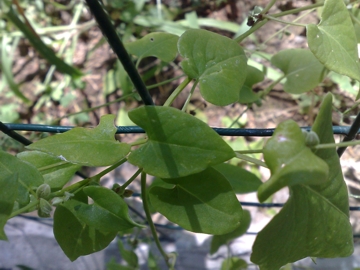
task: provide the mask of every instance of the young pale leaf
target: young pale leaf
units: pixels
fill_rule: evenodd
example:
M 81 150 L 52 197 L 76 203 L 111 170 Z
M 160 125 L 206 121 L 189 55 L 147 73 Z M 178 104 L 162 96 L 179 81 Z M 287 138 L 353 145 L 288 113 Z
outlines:
M 252 87 L 255 84 L 264 80 L 264 73 L 259 70 L 258 69 L 248 65 L 247 68 L 247 74 L 245 82 L 240 91 L 239 98 L 238 102 L 244 104 L 252 103 L 258 100 L 259 98 L 257 94 L 253 92 Z
M 57 157 L 65 161 L 76 164 L 87 166 L 110 166 L 126 156 L 130 150 L 130 146 L 124 143 L 120 143 L 115 140 L 116 127 L 114 125 L 114 115 L 106 115 L 101 117 L 100 124 L 96 127 L 92 129 L 77 127 L 65 133 L 45 138 L 26 147 L 29 149 L 41 151 Z
M 172 178 L 181 177 L 199 172 L 210 166 L 219 164 L 235 156 L 232 149 L 223 141 L 219 135 L 203 122 L 190 115 L 173 108 L 167 107 L 145 106 L 133 110 L 129 112 L 130 119 L 145 130 L 148 136 L 148 141 L 138 149 L 132 152 L 128 157 L 129 162 L 142 168 L 147 173 L 162 178 Z
M 319 61 L 328 69 L 360 81 L 360 67 L 358 59 L 357 41 L 355 31 L 348 11 L 343 1 L 335 0 L 326 0 L 323 9 L 320 23 L 317 25 L 307 24 L 307 36 L 309 47 Z
M 322 184 L 329 181 L 328 174 L 329 168 L 325 161 L 315 155 L 305 144 L 305 138 L 301 130 L 293 120 L 288 120 L 279 124 L 274 133 L 271 139 L 268 140 L 263 150 L 265 163 L 270 167 L 271 175 L 270 179 L 261 185 L 258 190 L 258 197 L 261 202 L 266 200 L 271 195 L 285 186 L 292 186 L 302 184 L 308 184 L 315 185 Z
M 323 79 L 325 74 L 325 68 L 314 55 L 311 51 L 304 49 L 290 49 L 281 51 L 275 55 L 271 59 L 271 63 L 278 68 L 283 71 L 286 77 L 286 81 L 284 85 L 284 91 L 293 94 L 300 94 L 311 90 L 317 86 Z
M 8 240 L 4 231 L 4 227 L 13 209 L 14 203 L 16 199 L 17 194 L 18 180 L 18 175 L 19 174 L 16 173 L 9 175 L 6 177 L 0 176 L 0 240 Z
M 150 56 L 156 57 L 165 62 L 169 62 L 175 59 L 177 52 L 177 44 L 179 37 L 175 35 L 167 33 L 158 33 L 154 32 L 147 35 L 137 41 L 125 44 L 125 47 L 129 53 L 135 55 L 140 58 L 144 58 Z
M 117 231 L 107 232 L 102 231 L 89 226 L 79 219 L 74 209 L 74 200 L 69 200 L 56 208 L 54 215 L 54 224 L 53 228 L 55 237 L 58 243 L 68 258 L 72 261 L 76 260 L 80 256 L 91 254 L 106 248 L 117 235 Z
M 184 72 L 191 78 L 197 79 L 199 83 L 200 91 L 205 100 L 216 105 L 223 106 L 236 102 L 239 98 L 239 92 L 246 78 L 247 66 L 247 60 L 243 50 L 236 41 L 209 31 L 197 29 L 189 29 L 180 38 L 178 44 L 178 49 L 181 55 L 185 58 L 181 63 Z
M 0 167 L 1 169 L 0 180 L 6 179 L 12 175 L 18 173 L 18 180 L 16 200 L 19 204 L 19 207 L 22 207 L 29 203 L 30 198 L 29 195 L 29 190 L 33 190 L 45 182 L 42 176 L 36 168 L 30 164 L 19 159 L 5 152 L 0 151 Z
M 22 160 L 31 164 L 37 168 L 44 178 L 44 183 L 49 185 L 53 189 L 57 190 L 62 188 L 69 180 L 71 180 L 77 170 L 81 168 L 81 165 L 71 164 L 58 157 L 50 155 L 46 153 L 37 151 L 25 151 L 18 154 L 17 157 Z
M 158 186 L 152 187 L 149 191 L 149 196 L 152 207 L 171 221 L 178 224 L 187 230 L 202 233 L 215 234 L 215 235 L 228 233 L 239 227 L 242 216 L 242 208 L 235 195 L 229 182 L 218 172 L 214 168 L 209 168 L 199 173 L 180 178 L 166 179 L 165 181 L 174 185 L 174 188 L 169 189 Z
M 210 254 L 212 255 L 216 252 L 217 252 L 220 247 L 221 246 L 227 244 L 228 242 L 237 238 L 244 234 L 250 226 L 251 218 L 249 211 L 245 210 L 244 209 L 243 213 L 240 226 L 233 231 L 229 233 L 221 235 L 216 235 L 212 237 L 210 249 Z
M 226 258 L 223 262 L 221 268 L 221 270 L 244 270 L 248 269 L 248 265 L 247 262 L 240 258 L 234 257 L 229 257 L 231 258 Z
M 290 197 L 284 207 L 258 235 L 253 247 L 253 252 L 251 256 L 251 261 L 259 265 L 261 269 L 278 270 L 282 265 L 299 260 L 306 257 L 316 257 L 329 258 L 350 256 L 353 251 L 352 229 L 349 219 L 349 210 L 347 190 L 342 174 L 338 156 L 335 149 L 322 149 L 316 151 L 316 155 L 324 160 L 330 169 L 329 174 L 329 182 L 319 185 L 297 185 L 290 188 Z M 321 107 L 320 112 L 313 126 L 313 131 L 317 133 L 321 143 L 334 143 L 332 128 L 331 114 L 332 110 L 332 96 L 328 94 L 325 98 Z
M 231 165 L 229 164 L 223 163 L 213 166 L 214 170 L 215 169 L 223 175 L 230 183 L 235 193 L 240 194 L 248 193 L 257 191 L 262 182 L 257 176 L 250 172 L 240 167 Z

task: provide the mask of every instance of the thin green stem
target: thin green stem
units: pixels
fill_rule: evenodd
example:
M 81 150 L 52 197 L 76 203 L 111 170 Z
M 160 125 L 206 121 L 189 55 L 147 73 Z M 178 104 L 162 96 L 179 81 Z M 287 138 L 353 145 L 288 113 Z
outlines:
M 265 162 L 262 162 L 262 161 L 245 155 L 237 152 L 238 151 L 235 151 L 236 157 L 243 160 L 253 163 L 259 166 L 263 166 L 262 167 L 268 168 L 268 167 Z
M 120 194 L 124 193 L 123 192 L 127 187 L 128 186 L 131 184 L 142 171 L 144 169 L 140 168 L 139 168 L 132 177 L 128 180 L 122 185 L 121 186 L 121 190 Z
M 323 1 L 322 3 L 317 3 L 313 4 L 298 8 L 289 10 L 287 11 L 282 12 L 275 14 L 270 15 L 273 17 L 280 17 L 292 14 L 294 14 L 307 10 L 312 9 L 323 6 L 324 5 Z
M 264 19 L 264 20 L 256 22 L 254 26 L 253 26 L 247 31 L 241 35 L 236 38 L 235 37 L 235 41 L 239 43 L 242 42 L 242 41 L 253 33 L 255 32 L 263 26 L 268 22 L 268 19 Z
M 146 178 L 146 173 L 142 172 L 141 175 L 141 192 L 142 196 L 143 206 L 149 226 L 155 242 L 158 249 L 162 255 L 168 267 L 170 267 L 169 258 L 165 251 L 163 249 L 161 245 L 156 231 L 155 226 L 152 220 L 149 206 L 148 201 L 147 195 Z
M 281 76 L 267 87 L 267 88 L 262 91 L 258 93 L 259 98 L 261 98 L 265 96 L 272 90 L 275 85 L 281 82 L 281 80 L 282 80 L 287 76 L 284 74 Z
M 166 101 L 163 106 L 166 107 L 170 106 L 175 99 L 184 89 L 190 82 L 191 80 L 188 76 L 172 93 Z
M 312 147 L 314 149 L 324 149 L 340 147 L 344 147 L 351 146 L 360 145 L 360 140 L 355 140 L 357 141 L 348 141 L 344 142 L 336 143 L 320 144 Z
M 242 111 L 239 115 L 231 124 L 228 128 L 232 128 L 235 124 L 236 123 L 238 122 L 240 118 L 245 114 L 243 113 L 246 113 L 249 108 L 248 106 L 246 109 Z
M 62 189 L 62 190 L 57 191 L 50 194 L 50 198 L 59 197 L 64 196 L 65 192 L 69 192 L 69 193 L 73 192 L 82 187 L 86 185 L 93 180 L 91 177 L 90 177 L 75 183 L 74 184 Z
M 9 219 L 10 219 L 20 214 L 28 212 L 28 210 L 29 210 L 34 207 L 38 204 L 38 200 L 35 200 L 31 202 L 27 205 L 17 210 L 13 211 L 9 217 Z
M 302 27 L 306 27 L 308 25 L 304 24 L 297 23 L 281 20 L 269 15 L 263 15 L 263 17 L 268 19 L 271 20 L 275 21 L 288 25 L 298 26 Z
M 185 112 L 192 96 L 198 83 L 198 81 L 196 80 L 193 85 L 189 94 L 183 106 L 182 111 L 184 111 Z
M 108 173 L 112 171 L 127 161 L 127 158 L 124 158 L 122 159 L 113 165 L 112 165 L 96 175 L 91 177 L 92 178 L 98 180 L 96 181 L 100 181 L 100 178 L 107 174 Z
M 261 12 L 262 15 L 266 14 L 276 2 L 276 0 L 271 0 Z

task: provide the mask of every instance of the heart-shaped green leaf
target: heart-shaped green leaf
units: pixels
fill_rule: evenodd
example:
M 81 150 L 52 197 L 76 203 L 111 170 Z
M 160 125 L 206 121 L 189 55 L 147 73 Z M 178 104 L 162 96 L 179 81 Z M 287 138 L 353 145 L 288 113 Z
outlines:
M 185 58 L 181 63 L 183 70 L 190 78 L 197 79 L 199 83 L 200 91 L 205 100 L 216 105 L 223 106 L 236 102 L 239 98 L 239 92 L 246 78 L 247 66 L 247 61 L 243 49 L 233 40 L 223 36 L 205 30 L 195 29 L 189 29 L 180 38 L 178 44 L 178 49 L 181 55 Z
M 114 115 L 106 115 L 101 117 L 100 124 L 96 127 L 92 129 L 77 127 L 65 133 L 45 138 L 28 146 L 27 148 L 33 150 L 38 150 L 60 158 L 61 159 L 76 164 L 87 166 L 110 166 L 126 156 L 130 150 L 130 146 L 124 143 L 120 143 L 115 140 L 116 127 L 114 125 Z
M 16 200 L 19 204 L 19 208 L 29 203 L 30 199 L 29 195 L 29 191 L 35 189 L 39 186 L 44 183 L 44 179 L 37 169 L 32 165 L 17 158 L 5 152 L 0 151 L 0 166 L 1 170 L 0 179 L 6 179 L 10 177 L 15 174 L 18 174 L 18 180 Z
M 235 193 L 240 194 L 248 193 L 257 191 L 262 182 L 257 176 L 250 172 L 240 167 L 231 165 L 229 164 L 223 163 L 213 166 L 214 170 L 215 169 L 223 175 L 230 183 Z
M 314 55 L 311 51 L 304 49 L 290 49 L 281 51 L 275 55 L 271 59 L 271 63 L 278 68 L 283 71 L 286 77 L 286 81 L 284 85 L 284 91 L 294 94 L 300 94 L 313 89 L 322 81 L 325 75 L 325 68 Z
M 218 172 L 214 168 L 209 168 L 199 173 L 180 178 L 165 179 L 163 180 L 174 185 L 171 189 L 165 188 L 158 186 L 153 186 L 149 191 L 149 195 L 151 206 L 171 221 L 178 224 L 187 230 L 195 232 L 213 234 L 223 234 L 228 233 L 239 227 L 242 215 L 242 208 L 235 195 L 229 182 Z
M 89 226 L 102 231 L 123 231 L 135 227 L 142 227 L 142 225 L 135 223 L 130 217 L 128 213 L 128 206 L 120 196 L 111 190 L 100 186 L 90 186 L 83 189 L 86 195 L 93 199 L 94 204 L 90 205 L 82 203 L 79 203 L 74 207 L 76 215 L 79 219 Z
M 305 137 L 298 125 L 292 120 L 287 120 L 287 121 L 280 123 L 276 129 L 271 139 L 268 140 L 263 150 L 265 163 L 269 166 L 271 173 L 271 178 L 260 186 L 258 190 L 258 197 L 261 202 L 266 200 L 271 195 L 285 186 L 292 186 L 300 184 L 308 184 L 315 185 L 322 184 L 329 181 L 328 176 L 329 168 L 325 161 L 315 155 L 305 144 Z
M 24 151 L 17 155 L 18 158 L 35 166 L 44 178 L 44 183 L 49 185 L 53 189 L 57 190 L 62 188 L 67 182 L 71 180 L 77 170 L 81 168 L 81 165 L 78 165 L 67 162 L 60 158 L 55 156 L 50 155 L 46 153 L 37 151 Z
M 245 82 L 240 91 L 239 98 L 238 102 L 244 104 L 252 103 L 258 100 L 259 98 L 257 94 L 253 92 L 252 87 L 255 84 L 264 80 L 264 73 L 259 70 L 256 68 L 248 65 L 247 68 L 247 74 Z
M 0 240 L 8 240 L 4 231 L 4 227 L 13 209 L 14 203 L 16 199 L 17 194 L 18 178 L 18 173 L 13 173 L 15 174 L 11 174 L 6 177 L 0 176 L 0 232 Z
M 159 33 L 155 32 L 147 35 L 137 41 L 125 44 L 127 51 L 131 54 L 135 55 L 140 58 L 144 58 L 149 56 L 153 56 L 158 58 L 165 62 L 169 62 L 175 59 L 177 52 L 177 44 L 179 37 L 175 35 L 167 33 Z
M 347 189 L 342 176 L 340 163 L 335 149 L 323 149 L 315 151 L 316 155 L 324 160 L 328 164 L 329 170 L 329 182 L 319 185 L 305 185 L 301 184 L 290 187 L 290 197 L 284 207 L 258 235 L 253 247 L 253 252 L 251 256 L 251 261 L 259 265 L 261 269 L 278 269 L 287 263 L 293 262 L 309 256 L 314 257 L 330 258 L 350 256 L 353 251 L 352 229 L 349 219 L 349 209 Z M 313 127 L 313 131 L 317 133 L 321 143 L 334 143 L 331 115 L 332 109 L 332 101 L 331 94 L 325 97 L 322 105 Z
M 138 149 L 132 152 L 128 157 L 128 161 L 133 164 L 144 169 L 146 173 L 162 178 L 173 178 L 185 176 L 199 172 L 210 166 L 219 164 L 235 156 L 232 149 L 223 141 L 219 135 L 203 122 L 192 116 L 174 108 L 167 107 L 143 106 L 129 112 L 130 119 L 145 130 L 148 136 L 148 141 Z
M 317 25 L 307 24 L 307 36 L 309 47 L 314 54 L 323 65 L 328 69 L 360 81 L 360 67 L 358 58 L 357 41 L 355 31 L 348 11 L 343 1 L 335 0 L 326 0 L 323 9 L 320 23 Z
M 104 232 L 88 225 L 79 219 L 75 210 L 74 207 L 80 203 L 74 200 L 70 200 L 57 207 L 54 214 L 54 224 L 53 228 L 55 237 L 58 243 L 68 258 L 72 261 L 76 260 L 80 256 L 91 254 L 106 248 L 117 235 L 117 231 L 108 232 Z
M 212 237 L 210 248 L 210 253 L 211 255 L 218 251 L 218 250 L 221 246 L 226 244 L 230 241 L 235 239 L 246 233 L 250 225 L 251 219 L 250 213 L 248 210 L 244 210 L 243 213 L 240 226 L 233 231 L 226 234 L 220 235 L 216 235 Z

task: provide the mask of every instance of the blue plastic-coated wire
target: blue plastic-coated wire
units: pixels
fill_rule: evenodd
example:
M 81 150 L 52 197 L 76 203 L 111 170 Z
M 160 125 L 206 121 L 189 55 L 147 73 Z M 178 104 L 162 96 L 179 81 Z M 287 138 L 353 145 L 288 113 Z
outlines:
M 46 132 L 51 133 L 62 133 L 68 131 L 75 127 L 71 126 L 56 126 L 33 124 L 21 124 L 5 123 L 6 127 L 10 130 L 25 131 Z M 245 136 L 264 137 L 271 136 L 275 129 L 260 129 L 222 128 L 213 128 L 219 135 L 224 136 Z M 143 129 L 137 126 L 122 126 L 117 128 L 117 134 L 143 133 L 146 133 Z M 336 134 L 345 135 L 349 133 L 350 127 L 348 126 L 333 126 L 333 133 Z M 310 130 L 312 127 L 301 127 L 306 130 Z M 360 132 L 360 130 L 358 130 L 358 135 Z

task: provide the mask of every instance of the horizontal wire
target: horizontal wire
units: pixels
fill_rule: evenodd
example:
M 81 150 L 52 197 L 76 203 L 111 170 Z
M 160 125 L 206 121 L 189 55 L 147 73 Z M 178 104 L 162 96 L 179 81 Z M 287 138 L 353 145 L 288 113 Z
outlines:
M 34 124 L 22 124 L 6 123 L 4 124 L 9 130 L 26 131 L 46 132 L 51 133 L 62 133 L 71 130 L 74 126 L 57 126 Z M 253 136 L 262 137 L 271 136 L 275 129 L 258 129 L 236 128 L 213 128 L 219 135 L 224 136 Z M 116 134 L 142 133 L 146 133 L 143 129 L 137 126 L 118 126 Z M 333 126 L 333 133 L 338 134 L 347 135 L 350 129 L 350 126 Z M 302 127 L 302 129 L 309 130 L 312 128 L 310 127 Z M 360 130 L 357 131 L 360 133 Z

